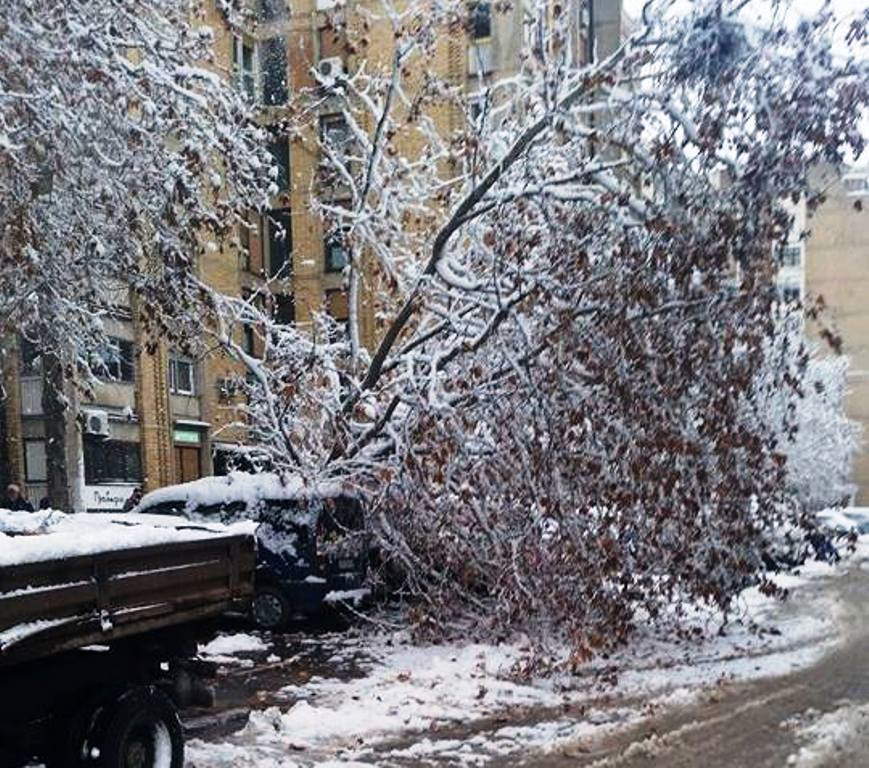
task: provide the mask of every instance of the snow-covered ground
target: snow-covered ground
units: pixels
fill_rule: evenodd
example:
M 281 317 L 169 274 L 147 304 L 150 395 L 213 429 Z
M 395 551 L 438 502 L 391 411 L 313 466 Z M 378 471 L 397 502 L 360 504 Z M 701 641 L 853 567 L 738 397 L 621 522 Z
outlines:
M 783 604 L 750 589 L 742 593 L 739 617 L 704 642 L 681 643 L 649 633 L 639 635 L 631 647 L 611 657 L 588 665 L 576 675 L 527 680 L 516 675 L 523 657 L 522 643 L 487 645 L 469 643 L 419 647 L 412 645 L 402 632 L 342 638 L 334 657 L 361 655 L 363 676 L 351 679 L 315 677 L 279 692 L 289 704 L 252 712 L 243 729 L 218 743 L 194 740 L 188 744 L 188 768 L 329 766 L 361 764 L 396 765 L 407 763 L 479 766 L 499 757 L 535 750 L 544 753 L 580 743 L 589 748 L 605 734 L 639 723 L 649 715 L 714 696 L 717 685 L 731 681 L 782 675 L 817 661 L 836 640 L 837 603 L 821 586 L 845 568 L 813 563 L 778 580 L 792 591 L 792 599 Z M 824 739 L 807 729 L 805 750 L 794 757 L 796 766 L 822 765 L 810 756 L 824 747 Z M 246 641 L 226 637 L 207 647 L 210 653 L 232 653 L 233 646 L 245 647 Z M 863 535 L 853 558 L 869 561 L 869 536 Z M 697 615 L 696 622 L 713 621 L 714 617 Z M 866 713 L 859 709 L 852 718 L 863 718 Z
M 836 760 L 843 761 L 862 753 L 862 745 L 869 741 L 869 705 L 857 705 L 850 702 L 842 702 L 838 708 L 822 715 L 816 711 L 807 711 L 794 725 L 798 739 L 805 744 L 800 749 L 789 757 L 787 764 L 796 768 L 824 768 Z M 863 759 L 869 760 L 866 755 L 862 754 Z

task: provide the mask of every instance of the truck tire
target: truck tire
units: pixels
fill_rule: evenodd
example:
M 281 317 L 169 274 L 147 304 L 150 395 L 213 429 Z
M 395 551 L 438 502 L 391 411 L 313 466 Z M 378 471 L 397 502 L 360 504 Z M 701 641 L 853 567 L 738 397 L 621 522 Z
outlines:
M 94 700 L 83 705 L 70 716 L 61 718 L 56 722 L 51 738 L 50 752 L 41 756 L 47 768 L 81 768 L 87 764 L 85 754 L 90 745 L 96 723 L 101 710 L 102 702 Z
M 283 591 L 276 587 L 268 584 L 256 586 L 254 596 L 251 603 L 251 615 L 254 622 L 259 628 L 266 630 L 280 630 L 287 625 L 291 617 L 291 605 Z
M 96 768 L 183 768 L 184 753 L 182 728 L 176 709 L 168 696 L 154 686 L 131 688 L 119 698 L 106 714 L 105 726 L 98 738 L 98 748 L 93 751 Z

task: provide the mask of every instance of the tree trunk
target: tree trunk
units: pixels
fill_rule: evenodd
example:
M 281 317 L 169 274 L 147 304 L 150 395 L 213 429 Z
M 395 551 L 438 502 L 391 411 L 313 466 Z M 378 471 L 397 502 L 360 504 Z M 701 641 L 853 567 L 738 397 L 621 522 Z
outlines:
M 55 354 L 42 353 L 43 380 L 42 403 L 45 422 L 47 478 L 47 495 L 52 509 L 71 510 L 67 461 L 67 402 L 64 392 L 64 379 L 62 363 Z

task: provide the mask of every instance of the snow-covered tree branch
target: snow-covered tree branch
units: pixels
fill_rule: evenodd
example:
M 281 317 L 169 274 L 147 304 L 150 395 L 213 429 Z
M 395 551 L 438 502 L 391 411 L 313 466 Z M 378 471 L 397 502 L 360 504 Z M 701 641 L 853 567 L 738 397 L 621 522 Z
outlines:
M 235 233 L 243 212 L 266 206 L 270 163 L 263 136 L 226 78 L 212 64 L 214 35 L 204 24 L 199 4 L 182 0 L 59 3 L 35 0 L 24 3 L 7 3 L 0 26 L 0 215 L 3 219 L 0 252 L 0 312 L 4 332 L 17 331 L 60 359 L 67 374 L 85 383 L 94 366 L 93 352 L 106 342 L 105 319 L 129 309 L 128 290 L 152 338 L 183 339 L 200 302 L 195 279 L 200 258 Z
M 410 5 L 399 11 L 385 1 L 378 10 L 395 28 L 395 49 L 297 99 L 314 113 L 318 98 L 340 103 L 345 130 L 318 138 L 324 162 L 312 186 L 314 207 L 353 254 L 346 272 L 351 304 L 349 341 L 337 340 L 329 317 L 317 317 L 311 335 L 275 324 L 264 311 L 255 320 L 269 341 L 264 358 L 251 362 L 257 374 L 247 416 L 272 463 L 291 472 L 349 477 L 383 503 L 379 534 L 423 600 L 419 626 L 433 628 L 446 618 L 488 610 L 494 627 L 556 626 L 570 638 L 579 654 L 624 638 L 641 615 L 656 618 L 689 600 L 727 607 L 736 588 L 763 571 L 764 553 L 784 523 L 811 527 L 804 500 L 788 486 L 788 456 L 776 436 L 799 425 L 791 409 L 774 428 L 760 416 L 759 378 L 787 399 L 799 399 L 805 370 L 771 363 L 764 350 L 777 338 L 774 246 L 791 226 L 781 200 L 803 196 L 811 209 L 821 199 L 809 182 L 809 169 L 864 149 L 857 123 L 867 100 L 867 63 L 831 55 L 829 12 L 794 27 L 775 19 L 765 28 L 744 23 L 742 2 L 698 2 L 681 18 L 667 2 L 647 3 L 639 29 L 614 52 L 591 63 L 576 58 L 570 45 L 572 12 L 542 3 L 529 9 L 523 64 L 506 81 L 481 84 L 485 105 L 477 114 L 451 83 L 408 74 L 434 50 L 438 30 L 466 23 L 459 5 Z M 379 320 L 376 344 L 368 355 L 358 342 L 363 286 Z M 434 106 L 451 108 L 461 127 L 449 130 Z

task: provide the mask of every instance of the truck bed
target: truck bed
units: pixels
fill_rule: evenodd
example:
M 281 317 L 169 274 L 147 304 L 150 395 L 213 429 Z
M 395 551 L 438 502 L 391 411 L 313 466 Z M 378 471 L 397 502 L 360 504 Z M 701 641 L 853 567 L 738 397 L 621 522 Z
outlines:
M 118 549 L 58 559 L 0 566 L 0 667 L 90 645 L 105 645 L 120 639 L 218 615 L 230 609 L 243 606 L 252 594 L 255 563 L 254 537 L 243 534 L 216 534 L 203 538 Z

